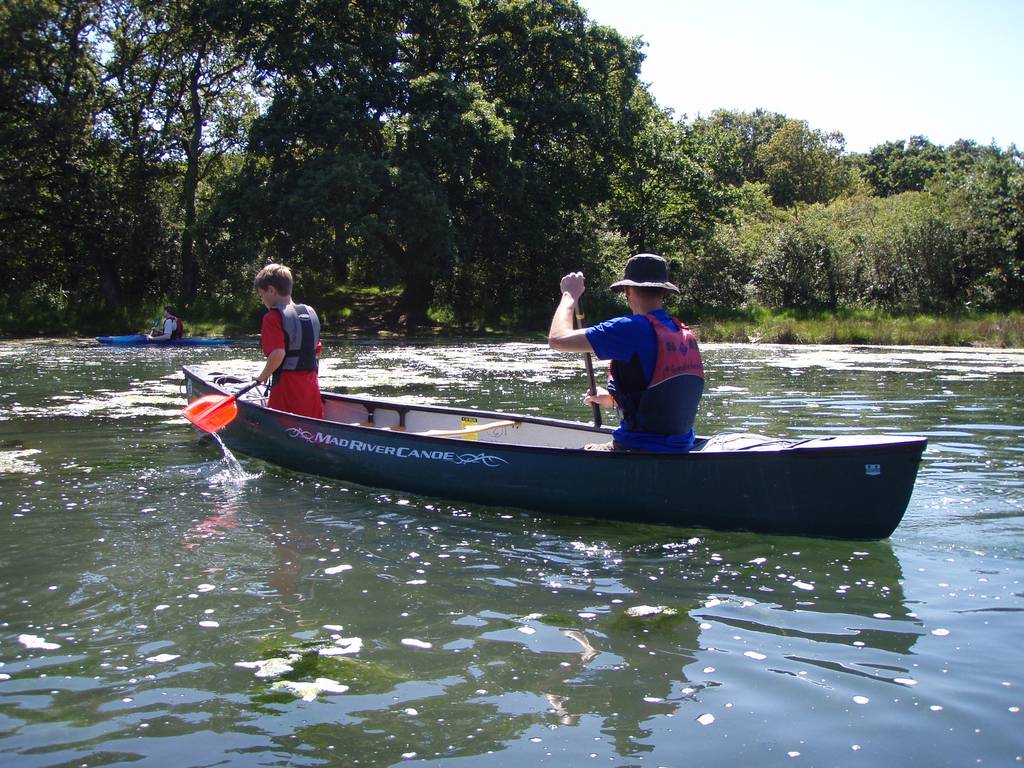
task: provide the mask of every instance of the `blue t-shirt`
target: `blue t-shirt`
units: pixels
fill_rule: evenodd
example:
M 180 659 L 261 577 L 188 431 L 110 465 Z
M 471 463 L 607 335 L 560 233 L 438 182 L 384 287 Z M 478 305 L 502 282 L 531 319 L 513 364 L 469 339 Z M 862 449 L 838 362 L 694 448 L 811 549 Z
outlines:
M 653 377 L 657 356 L 657 336 L 651 324 L 643 315 L 631 315 L 612 319 L 586 329 L 586 336 L 597 357 L 602 360 L 615 360 L 628 362 L 637 354 L 647 383 Z M 631 431 L 621 424 L 613 433 L 613 440 L 629 447 L 652 452 L 685 452 L 691 448 L 696 437 L 692 429 L 683 435 L 663 435 Z M 679 327 L 663 308 L 651 313 L 667 326 L 674 329 Z M 614 395 L 614 383 L 610 388 Z

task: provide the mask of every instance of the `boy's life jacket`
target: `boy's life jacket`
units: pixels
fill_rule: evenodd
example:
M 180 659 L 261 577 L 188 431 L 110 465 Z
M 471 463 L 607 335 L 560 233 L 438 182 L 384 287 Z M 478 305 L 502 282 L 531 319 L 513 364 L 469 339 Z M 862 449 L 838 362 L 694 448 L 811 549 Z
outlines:
M 320 322 L 316 313 L 311 307 L 301 304 L 290 303 L 273 307 L 280 317 L 286 344 L 284 361 L 273 374 L 273 382 L 276 382 L 283 371 L 318 371 L 318 360 L 316 354 L 320 332 Z
M 655 366 L 650 382 L 646 382 L 639 356 L 635 355 L 628 361 L 611 361 L 610 376 L 614 384 L 614 397 L 622 413 L 622 422 L 628 431 L 662 435 L 679 435 L 688 433 L 693 428 L 704 385 L 704 368 L 696 337 L 688 327 L 673 318 L 679 326 L 678 330 L 665 326 L 652 314 L 645 315 L 655 331 L 657 343 L 657 354 Z

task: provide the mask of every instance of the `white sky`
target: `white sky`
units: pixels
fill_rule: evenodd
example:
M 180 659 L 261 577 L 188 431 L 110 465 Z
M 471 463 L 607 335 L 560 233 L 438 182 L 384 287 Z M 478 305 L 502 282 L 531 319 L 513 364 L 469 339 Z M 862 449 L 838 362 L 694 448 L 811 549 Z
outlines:
M 883 142 L 922 135 L 943 147 L 961 138 L 1004 147 L 1024 144 L 1024 0 L 577 0 L 594 22 L 613 27 L 626 36 L 640 36 L 646 43 L 642 77 L 661 106 L 691 120 L 720 108 L 750 112 L 758 107 L 808 122 L 812 129 L 843 132 L 850 152 L 863 152 Z

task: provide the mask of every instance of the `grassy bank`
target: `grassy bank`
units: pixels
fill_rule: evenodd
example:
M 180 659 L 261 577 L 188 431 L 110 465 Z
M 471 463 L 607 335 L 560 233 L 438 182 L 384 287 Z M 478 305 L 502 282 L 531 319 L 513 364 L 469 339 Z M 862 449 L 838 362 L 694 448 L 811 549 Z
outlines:
M 863 311 L 835 314 L 802 315 L 792 312 L 776 312 L 759 309 L 727 317 L 706 317 L 695 320 L 701 340 L 708 342 L 730 342 L 820 344 L 855 344 L 994 347 L 999 348 L 1024 348 L 1024 313 L 967 315 L 956 317 L 944 317 L 927 315 L 899 316 Z

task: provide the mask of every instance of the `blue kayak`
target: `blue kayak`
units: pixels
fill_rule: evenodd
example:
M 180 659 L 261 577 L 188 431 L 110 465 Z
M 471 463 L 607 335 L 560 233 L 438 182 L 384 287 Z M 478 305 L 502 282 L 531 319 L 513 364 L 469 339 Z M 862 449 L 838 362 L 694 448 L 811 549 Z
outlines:
M 143 345 L 156 346 L 219 346 L 232 344 L 231 339 L 217 338 L 188 337 L 171 340 L 153 341 L 144 334 L 135 334 L 131 335 L 95 337 L 98 343 L 127 346 L 139 346 Z

